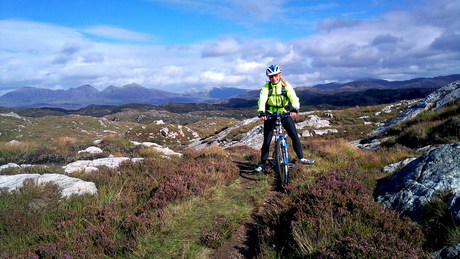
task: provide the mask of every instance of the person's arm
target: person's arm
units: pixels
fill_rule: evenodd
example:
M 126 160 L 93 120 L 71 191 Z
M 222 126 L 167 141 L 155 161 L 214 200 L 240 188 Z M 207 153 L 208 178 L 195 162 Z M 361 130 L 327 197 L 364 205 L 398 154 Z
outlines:
M 292 113 L 297 113 L 300 107 L 300 103 L 299 99 L 296 94 L 295 90 L 293 88 L 288 82 L 284 81 L 287 95 L 290 100 L 292 107 L 294 111 L 291 111 L 291 116 L 293 116 Z M 295 117 L 295 114 L 294 115 Z
M 268 100 L 268 91 L 269 93 L 268 86 L 268 82 L 267 84 L 263 86 L 260 92 L 260 96 L 258 102 L 258 112 L 257 110 L 258 115 L 261 120 L 266 120 L 266 116 L 264 116 L 266 112 L 265 107 L 266 109 L 266 103 Z

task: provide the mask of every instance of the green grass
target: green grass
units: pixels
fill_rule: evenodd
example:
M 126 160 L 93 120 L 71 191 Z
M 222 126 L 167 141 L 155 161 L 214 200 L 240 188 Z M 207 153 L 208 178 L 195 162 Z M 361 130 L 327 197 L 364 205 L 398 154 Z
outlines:
M 258 183 L 255 187 L 242 190 L 239 181 L 225 188 L 218 188 L 211 197 L 200 197 L 173 205 L 167 208 L 165 215 L 166 226 L 162 231 L 157 234 L 147 238 L 142 238 L 135 256 L 154 258 L 201 258 L 206 255 L 208 256 L 214 251 L 202 244 L 201 240 L 207 232 L 218 231 L 219 226 L 228 222 L 234 228 L 230 231 L 236 231 L 238 226 L 248 220 L 255 207 L 259 207 L 266 193 L 271 188 L 271 182 L 269 182 L 266 175 L 260 173 Z M 252 204 L 255 202 L 259 204 Z
M 16 140 L 22 142 L 32 142 L 40 145 L 54 138 L 66 136 L 75 138 L 82 142 L 89 141 L 91 142 L 97 139 L 101 139 L 114 134 L 123 134 L 131 127 L 136 124 L 129 122 L 113 122 L 103 118 L 98 118 L 86 116 L 78 116 L 72 115 L 68 116 L 52 116 L 30 119 L 31 123 L 23 120 L 9 117 L 0 117 L 0 142 L 8 142 L 12 140 Z

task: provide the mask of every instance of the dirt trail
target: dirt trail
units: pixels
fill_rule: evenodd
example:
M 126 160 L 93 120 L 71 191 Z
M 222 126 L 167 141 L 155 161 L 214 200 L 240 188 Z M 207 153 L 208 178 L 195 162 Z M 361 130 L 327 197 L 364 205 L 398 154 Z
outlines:
M 245 258 L 255 258 L 258 253 L 256 250 L 258 246 L 258 233 L 261 226 L 262 219 L 265 212 L 265 206 L 254 207 L 254 211 L 251 217 L 243 224 L 240 227 L 234 234 L 232 238 L 228 240 L 223 245 L 220 250 L 215 253 L 211 258 L 216 259 L 223 259 L 230 258 L 234 259 Z M 253 168 L 249 168 L 244 159 L 233 155 L 232 159 L 240 169 L 240 181 L 242 189 L 251 187 L 257 180 L 254 175 Z M 267 204 L 275 196 L 277 192 L 272 190 L 267 193 L 263 204 Z

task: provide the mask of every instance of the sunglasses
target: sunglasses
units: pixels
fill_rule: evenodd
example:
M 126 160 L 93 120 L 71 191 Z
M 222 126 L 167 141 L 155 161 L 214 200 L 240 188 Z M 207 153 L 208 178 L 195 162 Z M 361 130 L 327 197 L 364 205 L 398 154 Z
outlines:
M 279 75 L 281 74 L 277 74 L 269 76 L 269 78 L 273 78 L 281 76 Z

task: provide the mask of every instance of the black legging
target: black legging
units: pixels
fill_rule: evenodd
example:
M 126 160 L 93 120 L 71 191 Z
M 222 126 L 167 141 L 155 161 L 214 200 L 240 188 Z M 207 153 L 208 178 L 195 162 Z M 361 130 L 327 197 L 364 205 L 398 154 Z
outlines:
M 298 136 L 293 119 L 289 116 L 290 117 L 282 118 L 282 124 L 288 135 L 291 139 L 293 143 L 293 148 L 299 160 L 303 158 L 303 153 L 299 137 Z M 264 164 L 268 158 L 270 145 L 273 135 L 276 119 L 264 120 L 264 140 L 263 145 L 261 151 L 261 163 Z

